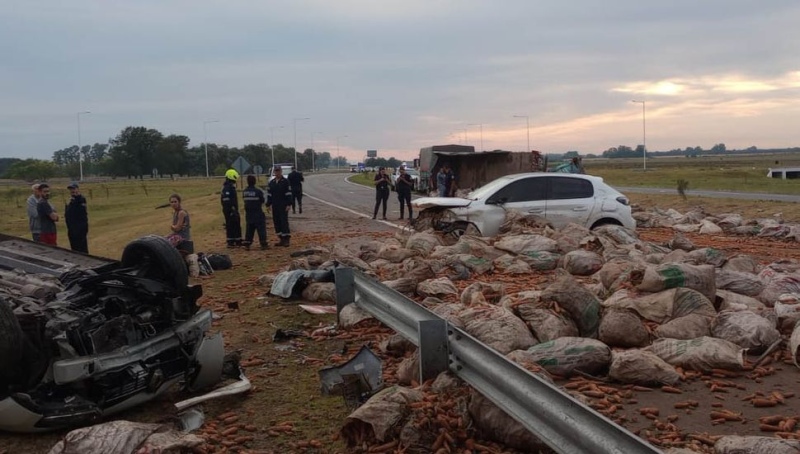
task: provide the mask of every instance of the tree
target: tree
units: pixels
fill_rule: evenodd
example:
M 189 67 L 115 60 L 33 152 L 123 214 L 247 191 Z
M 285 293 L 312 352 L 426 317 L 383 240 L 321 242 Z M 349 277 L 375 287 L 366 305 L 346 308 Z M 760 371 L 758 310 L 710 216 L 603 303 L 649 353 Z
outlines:
M 27 180 L 36 180 L 44 181 L 58 174 L 58 167 L 51 161 L 47 161 L 35 159 L 28 159 L 16 162 L 10 166 L 6 173 L 6 177 Z
M 331 163 L 331 167 L 346 167 L 349 165 L 347 160 L 346 158 L 341 156 L 336 156 L 338 157 L 333 158 Z
M 716 154 L 724 153 L 727 151 L 724 143 L 718 143 L 720 144 L 716 144 L 711 148 L 710 152 L 713 153 L 718 153 Z
M 164 175 L 183 174 L 188 173 L 188 167 L 187 162 L 189 137 L 181 135 L 171 135 L 162 139 L 157 145 L 157 158 L 154 165 L 159 169 L 159 173 Z
M 111 149 L 109 153 L 113 160 L 113 171 L 115 175 L 137 176 L 141 178 L 146 174 L 150 174 L 158 162 L 157 155 L 158 147 L 163 138 L 163 134 L 154 129 L 148 129 L 144 127 L 135 127 L 129 126 L 122 130 L 111 142 Z
M 16 163 L 23 161 L 18 158 L 0 158 L 0 177 L 7 177 L 6 174 L 10 167 Z
M 331 163 L 331 156 L 329 152 L 323 152 L 318 154 L 316 158 L 316 168 L 321 169 L 328 168 Z

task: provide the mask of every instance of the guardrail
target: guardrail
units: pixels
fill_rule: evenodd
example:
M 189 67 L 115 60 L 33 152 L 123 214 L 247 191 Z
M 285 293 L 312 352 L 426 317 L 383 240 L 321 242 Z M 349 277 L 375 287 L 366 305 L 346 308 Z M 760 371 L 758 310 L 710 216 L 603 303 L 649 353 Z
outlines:
M 348 268 L 337 268 L 335 272 L 337 307 L 339 311 L 347 305 L 354 303 L 419 347 L 421 382 L 448 370 L 466 382 L 493 402 L 558 453 L 624 454 L 657 453 L 661 451 L 599 413 L 587 407 L 557 387 L 526 370 L 422 306 L 358 271 Z

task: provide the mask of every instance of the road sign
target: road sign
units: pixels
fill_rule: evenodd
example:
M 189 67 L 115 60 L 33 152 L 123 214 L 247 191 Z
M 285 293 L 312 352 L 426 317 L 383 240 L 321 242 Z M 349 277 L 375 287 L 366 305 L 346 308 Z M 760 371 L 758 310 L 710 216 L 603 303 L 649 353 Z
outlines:
M 231 167 L 236 170 L 239 174 L 243 174 L 250 170 L 251 166 L 249 162 L 248 162 L 244 157 L 240 156 L 232 163 Z
M 257 176 L 262 174 L 263 172 L 263 167 L 260 165 L 256 165 L 253 167 L 253 171 Z
M 376 158 L 377 156 L 377 150 L 367 150 L 367 157 L 370 158 Z

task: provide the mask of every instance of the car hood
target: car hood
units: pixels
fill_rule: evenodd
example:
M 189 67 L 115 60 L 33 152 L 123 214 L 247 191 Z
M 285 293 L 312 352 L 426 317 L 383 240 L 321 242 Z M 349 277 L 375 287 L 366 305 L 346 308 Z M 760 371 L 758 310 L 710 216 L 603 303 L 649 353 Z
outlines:
M 414 199 L 411 204 L 418 208 L 423 209 L 435 207 L 449 208 L 469 206 L 472 200 L 463 198 L 447 197 L 424 197 L 422 198 Z

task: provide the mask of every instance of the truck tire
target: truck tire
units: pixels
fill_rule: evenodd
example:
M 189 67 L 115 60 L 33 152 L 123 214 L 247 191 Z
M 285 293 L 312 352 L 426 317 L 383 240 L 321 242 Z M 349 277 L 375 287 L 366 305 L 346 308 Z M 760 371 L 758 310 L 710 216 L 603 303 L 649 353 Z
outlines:
M 0 393 L 5 392 L 5 387 L 15 381 L 22 357 L 24 349 L 24 334 L 17 318 L 13 311 L 10 303 L 4 299 L 0 297 Z
M 188 284 L 188 270 L 182 255 L 167 240 L 159 236 L 151 235 L 134 240 L 125 247 L 121 260 L 122 265 L 127 268 L 138 268 L 137 275 L 168 283 L 178 292 L 182 291 Z

